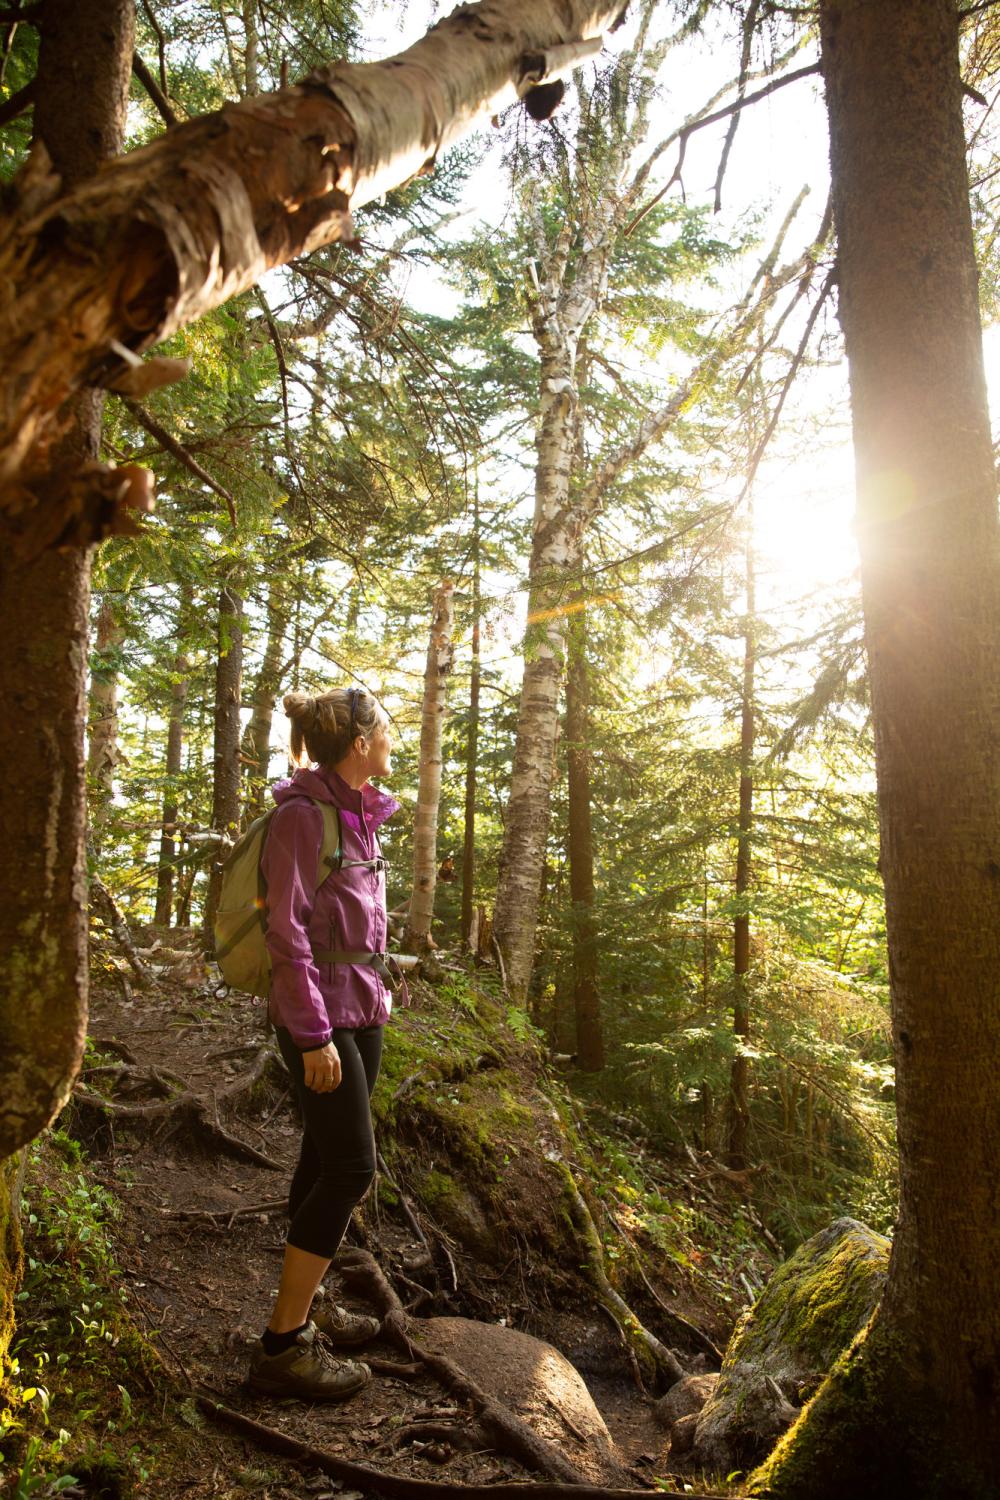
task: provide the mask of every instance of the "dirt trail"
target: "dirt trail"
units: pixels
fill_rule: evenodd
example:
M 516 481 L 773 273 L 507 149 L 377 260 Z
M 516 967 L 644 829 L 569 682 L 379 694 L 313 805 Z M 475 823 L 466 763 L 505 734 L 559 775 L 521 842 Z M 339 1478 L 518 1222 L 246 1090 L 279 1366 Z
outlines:
M 540 1477 L 503 1453 L 419 1436 L 407 1442 L 410 1425 L 468 1428 L 469 1416 L 429 1373 L 405 1380 L 380 1373 L 360 1396 L 343 1406 L 310 1407 L 298 1402 L 273 1403 L 246 1390 L 244 1378 L 250 1344 L 266 1323 L 285 1243 L 283 1199 L 298 1145 L 299 1125 L 282 1070 L 260 1052 L 269 1045 L 261 1006 L 242 997 L 219 998 L 163 979 L 131 1000 L 98 991 L 92 1011 L 91 1039 L 100 1056 L 82 1080 L 84 1090 L 102 1089 L 129 1107 L 153 1107 L 149 1115 L 112 1114 L 88 1102 L 78 1105 L 74 1127 L 86 1139 L 95 1175 L 123 1202 L 119 1257 L 130 1305 L 182 1382 L 214 1394 L 224 1404 L 340 1457 L 391 1472 L 458 1483 L 503 1483 Z M 613 1463 L 594 1459 L 594 1445 L 580 1441 L 579 1420 L 549 1412 L 548 1432 L 592 1480 L 641 1486 L 646 1475 L 668 1476 L 665 1437 L 631 1380 L 615 1331 L 595 1312 L 579 1309 L 536 1316 L 532 1328 L 577 1362 L 611 1434 Z M 200 1440 L 163 1459 L 151 1492 L 166 1498 L 332 1493 L 338 1487 L 325 1478 L 318 1490 L 277 1459 L 204 1428 Z M 422 1251 L 415 1235 L 391 1215 L 375 1190 L 351 1239 L 396 1268 L 419 1265 Z M 510 1368 L 496 1368 L 495 1392 L 525 1388 L 526 1374 L 511 1354 Z M 200 1108 L 178 1113 L 163 1096 L 167 1087 L 196 1096 Z M 483 1317 L 481 1296 L 474 1312 L 457 1296 L 434 1310 Z M 380 1342 L 366 1352 L 398 1363 L 399 1350 Z M 396 1286 L 402 1296 L 419 1289 L 415 1271 Z M 331 1291 L 338 1301 L 352 1302 L 330 1275 Z M 503 1321 L 503 1285 L 496 1290 L 497 1322 Z M 554 1405 L 549 1391 L 538 1402 Z

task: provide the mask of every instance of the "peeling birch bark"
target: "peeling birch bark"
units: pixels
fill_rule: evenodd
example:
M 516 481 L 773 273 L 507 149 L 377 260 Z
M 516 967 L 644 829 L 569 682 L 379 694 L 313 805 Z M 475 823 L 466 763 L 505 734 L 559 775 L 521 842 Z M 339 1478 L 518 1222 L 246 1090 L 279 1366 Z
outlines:
M 431 931 L 437 871 L 437 829 L 443 766 L 442 745 L 447 682 L 453 663 L 452 617 L 454 584 L 446 582 L 435 592 L 425 676 L 421 727 L 419 784 L 414 835 L 414 877 L 404 944 L 418 952 L 432 948 Z
M 598 36 L 623 12 L 622 0 L 485 0 L 459 8 L 403 54 L 372 64 L 331 63 L 291 88 L 247 99 L 177 127 L 67 194 L 45 151 L 39 147 L 18 180 L 0 242 L 0 336 L 6 359 L 0 386 L 0 498 L 29 535 L 40 529 L 31 513 L 40 505 L 64 514 L 66 477 L 43 475 L 44 453 L 59 432 L 63 405 L 83 384 L 107 384 L 123 371 L 123 350 L 142 351 L 254 283 L 268 269 L 334 240 L 353 238 L 350 211 L 433 166 L 440 152 L 518 97 L 523 85 L 549 81 L 580 59 L 579 43 Z

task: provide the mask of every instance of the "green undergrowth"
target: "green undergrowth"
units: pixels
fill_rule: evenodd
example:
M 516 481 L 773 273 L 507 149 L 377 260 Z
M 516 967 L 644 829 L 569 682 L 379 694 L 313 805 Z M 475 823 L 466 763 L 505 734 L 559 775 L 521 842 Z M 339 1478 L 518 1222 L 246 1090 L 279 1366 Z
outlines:
M 758 1227 L 737 1200 L 717 1205 L 700 1193 L 679 1153 L 664 1157 L 596 1122 L 596 1113 L 572 1090 L 573 1076 L 556 1073 L 545 1064 L 538 1035 L 526 1016 L 507 1005 L 495 977 L 484 971 L 451 972 L 441 986 L 414 985 L 414 1007 L 396 1016 L 386 1035 L 384 1071 L 373 1100 L 389 1169 L 450 1236 L 482 1262 L 506 1265 L 515 1246 L 528 1255 L 533 1275 L 559 1283 L 563 1292 L 580 1275 L 582 1258 L 566 1189 L 566 1169 L 587 1202 L 602 1242 L 607 1275 L 623 1294 L 641 1304 L 649 1296 L 643 1274 L 668 1295 L 682 1295 L 689 1316 L 703 1315 L 717 1330 L 730 1323 L 772 1264 Z
M 15 1297 L 16 1324 L 4 1370 L 4 1406 L 0 1416 L 0 1490 L 18 1500 L 74 1489 L 110 1499 L 144 1493 L 152 1468 L 146 1425 L 162 1380 L 156 1356 L 130 1319 L 113 1250 L 113 1226 L 118 1212 L 115 1199 L 89 1176 L 79 1142 L 58 1129 L 47 1133 L 30 1146 L 20 1208 L 24 1253 L 24 1276 Z

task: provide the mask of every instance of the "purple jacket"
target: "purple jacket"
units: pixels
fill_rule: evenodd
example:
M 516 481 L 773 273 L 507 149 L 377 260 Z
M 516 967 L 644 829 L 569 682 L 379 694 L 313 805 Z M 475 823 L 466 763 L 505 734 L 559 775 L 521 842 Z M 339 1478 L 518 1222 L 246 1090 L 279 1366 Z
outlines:
M 384 870 L 349 868 L 331 874 L 318 889 L 314 890 L 322 839 L 323 817 L 312 799 L 333 803 L 341 810 L 342 853 L 348 859 L 372 859 L 379 853 L 375 831 L 400 806 L 396 800 L 369 784 L 356 791 L 331 769 L 298 769 L 291 779 L 277 783 L 271 792 L 279 807 L 271 821 L 260 865 L 267 884 L 268 921 L 266 939 L 272 965 L 269 1012 L 272 1023 L 286 1027 L 296 1045 L 303 1050 L 321 1047 L 331 1039 L 331 1029 L 385 1024 L 392 1009 L 391 992 L 378 971 L 366 965 L 315 964 L 313 950 L 384 952 L 387 928 Z

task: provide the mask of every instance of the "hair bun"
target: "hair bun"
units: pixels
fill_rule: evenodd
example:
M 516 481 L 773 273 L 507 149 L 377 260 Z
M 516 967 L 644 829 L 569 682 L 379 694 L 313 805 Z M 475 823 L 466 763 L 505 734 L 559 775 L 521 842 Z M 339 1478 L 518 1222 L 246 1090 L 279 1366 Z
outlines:
M 288 718 L 295 722 L 305 725 L 316 719 L 317 708 L 316 699 L 310 694 L 300 691 L 294 691 L 285 695 L 283 699 L 283 708 Z

